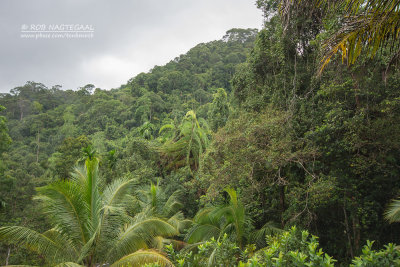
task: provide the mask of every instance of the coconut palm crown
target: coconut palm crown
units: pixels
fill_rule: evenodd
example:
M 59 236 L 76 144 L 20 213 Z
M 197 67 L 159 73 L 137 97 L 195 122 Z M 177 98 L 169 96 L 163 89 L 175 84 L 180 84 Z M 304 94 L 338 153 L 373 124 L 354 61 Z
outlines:
M 129 211 L 132 200 L 132 192 L 135 186 L 135 181 L 127 179 L 117 179 L 105 186 L 98 172 L 99 160 L 93 155 L 87 158 L 83 167 L 75 169 L 71 180 L 58 181 L 37 189 L 38 194 L 34 199 L 39 200 L 52 228 L 43 233 L 21 226 L 10 226 L 0 227 L 0 240 L 23 246 L 41 255 L 50 266 L 94 266 L 104 264 L 111 264 L 111 266 L 140 266 L 146 263 L 158 262 L 161 266 L 172 266 L 171 262 L 157 251 L 149 248 L 153 242 L 153 238 L 161 236 L 166 237 L 179 234 L 176 227 L 161 218 L 152 216 L 142 212 L 132 216 Z

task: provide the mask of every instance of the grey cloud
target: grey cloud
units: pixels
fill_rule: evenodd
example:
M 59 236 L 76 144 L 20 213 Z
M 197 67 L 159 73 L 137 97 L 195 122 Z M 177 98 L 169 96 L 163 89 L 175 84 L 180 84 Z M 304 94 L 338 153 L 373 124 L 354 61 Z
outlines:
M 234 27 L 251 28 L 260 28 L 263 18 L 251 0 L 214 0 L 192 1 L 176 0 L 166 1 L 162 0 L 134 1 L 88 0 L 90 1 L 74 0 L 59 1 L 49 0 L 1 0 L 0 8 L 0 92 L 5 92 L 30 80 L 43 83 L 49 86 L 60 84 L 65 89 L 75 89 L 88 83 L 92 83 L 99 87 L 107 89 L 119 86 L 138 73 L 147 71 L 154 65 L 161 65 L 186 51 L 198 43 L 218 39 L 228 30 Z M 94 39 L 22 39 L 20 33 L 22 24 L 87 24 L 95 26 Z

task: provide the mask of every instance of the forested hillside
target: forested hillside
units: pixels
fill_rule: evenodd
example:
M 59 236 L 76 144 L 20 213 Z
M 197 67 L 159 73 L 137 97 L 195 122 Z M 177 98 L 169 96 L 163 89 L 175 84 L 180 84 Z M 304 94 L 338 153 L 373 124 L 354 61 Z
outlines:
M 91 85 L 84 86 L 78 90 L 65 90 L 56 85 L 50 88 L 35 82 L 29 82 L 1 96 L 0 104 L 6 108 L 2 112 L 8 120 L 7 124 L 12 142 L 6 150 L 6 139 L 2 137 L 2 156 L 0 196 L 4 206 L 1 211 L 1 225 L 10 225 L 19 224 L 42 230 L 46 229 L 36 203 L 32 202 L 36 187 L 53 181 L 69 179 L 74 166 L 78 162 L 82 163 L 85 159 L 82 150 L 91 144 L 101 158 L 101 174 L 109 181 L 126 176 L 137 179 L 141 186 L 150 185 L 150 182 L 167 185 L 168 194 L 182 187 L 190 198 L 185 205 L 185 210 L 194 216 L 197 206 L 195 188 L 188 189 L 180 180 L 191 174 L 181 171 L 173 174 L 160 166 L 161 160 L 157 147 L 166 141 L 171 133 L 166 130 L 159 132 L 161 126 L 170 124 L 178 126 L 189 110 L 194 110 L 199 118 L 206 119 L 219 112 L 217 104 L 212 104 L 214 94 L 218 94 L 218 88 L 224 88 L 222 101 L 228 102 L 225 91 L 229 93 L 231 89 L 230 81 L 237 65 L 246 61 L 247 56 L 254 44 L 257 30 L 232 29 L 220 40 L 198 45 L 183 55 L 176 58 L 164 66 L 156 66 L 147 73 L 141 73 L 117 89 L 103 90 Z M 15 251 L 13 247 L 9 262 L 20 262 L 27 251 Z M 209 121 L 209 125 L 218 125 L 229 117 L 228 113 Z M 8 247 L 3 245 L 1 259 L 5 259 Z
M 388 43 L 364 41 L 341 31 L 353 16 L 368 17 L 371 7 L 384 12 L 386 1 L 364 5 L 360 1 L 355 14 L 349 13 L 348 0 L 333 5 L 330 1 L 280 1 L 258 0 L 257 5 L 264 12 L 265 24 L 261 32 L 254 29 L 231 29 L 221 40 L 200 44 L 163 66 L 156 66 L 147 73 L 141 73 L 116 89 L 106 90 L 88 84 L 75 91 L 29 82 L 1 95 L 0 146 L 0 264 L 18 264 L 71 266 L 109 264 L 113 266 L 253 266 L 327 266 L 353 264 L 357 266 L 395 266 L 400 263 L 400 251 L 392 243 L 400 243 L 399 204 L 391 201 L 400 196 L 400 74 L 397 57 L 398 41 L 392 39 L 391 30 L 380 32 Z M 399 10 L 399 2 L 393 1 L 388 17 Z M 367 21 L 360 26 L 362 34 L 369 34 Z M 388 25 L 398 32 L 398 26 Z

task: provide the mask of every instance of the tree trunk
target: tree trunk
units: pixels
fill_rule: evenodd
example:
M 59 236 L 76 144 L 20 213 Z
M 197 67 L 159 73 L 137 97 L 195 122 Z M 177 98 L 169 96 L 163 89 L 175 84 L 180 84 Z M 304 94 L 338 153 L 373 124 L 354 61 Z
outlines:
M 7 252 L 6 263 L 5 261 L 5 266 L 8 266 L 11 249 L 9 245 L 8 247 Z
M 22 121 L 23 117 L 23 109 L 21 105 L 20 107 L 20 121 Z
M 356 252 L 359 250 L 360 242 L 360 235 L 359 219 L 357 215 L 358 214 L 354 214 L 352 220 L 353 227 L 354 243 L 354 248 Z
M 284 222 L 283 215 L 283 214 L 285 210 L 285 191 L 284 193 L 285 186 L 283 185 L 279 187 L 280 191 L 280 199 L 281 215 L 281 223 L 283 229 L 285 224 Z
M 387 81 L 387 70 L 383 70 L 385 71 L 382 71 L 382 79 L 386 87 Z
M 354 255 L 352 245 L 350 231 L 349 223 L 348 221 L 346 209 L 345 204 L 344 202 L 343 209 L 345 220 L 344 224 L 345 224 L 347 238 L 348 238 L 349 251 L 351 258 L 354 258 Z
M 36 161 L 37 163 L 39 159 L 40 143 L 40 132 L 38 128 L 37 137 L 37 146 L 36 157 Z
M 356 106 L 357 110 L 359 110 L 361 106 L 359 96 L 360 90 L 358 81 L 355 76 L 356 75 L 352 74 L 352 78 L 354 83 L 354 93 Z

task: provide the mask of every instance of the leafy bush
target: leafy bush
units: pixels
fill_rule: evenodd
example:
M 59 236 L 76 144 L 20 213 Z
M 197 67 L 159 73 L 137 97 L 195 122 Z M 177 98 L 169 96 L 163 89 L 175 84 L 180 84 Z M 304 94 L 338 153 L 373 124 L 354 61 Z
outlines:
M 171 245 L 167 246 L 166 250 L 170 258 L 176 266 L 182 267 L 201 266 L 229 266 L 250 267 L 273 266 L 322 266 L 327 267 L 334 266 L 335 260 L 318 248 L 319 244 L 316 237 L 308 233 L 308 231 L 298 231 L 296 227 L 292 227 L 290 230 L 278 235 L 274 236 L 269 235 L 266 237 L 268 246 L 254 253 L 255 245 L 249 245 L 243 252 L 229 239 L 226 233 L 220 241 L 213 239 L 207 241 L 197 247 L 198 253 L 189 252 L 184 250 L 180 252 L 175 252 Z
M 334 266 L 335 260 L 318 248 L 319 244 L 316 236 L 310 235 L 308 231 L 298 231 L 296 227 L 293 227 L 289 230 L 279 235 L 273 236 L 268 235 L 266 238 L 268 245 L 267 247 L 256 252 L 256 254 L 245 263 L 241 263 L 239 266 L 243 267 L 274 266 Z
M 227 234 L 224 234 L 221 240 L 218 241 L 213 238 L 197 246 L 197 253 L 194 253 L 194 251 L 183 250 L 179 252 L 174 251 L 172 245 L 166 246 L 166 250 L 170 258 L 174 263 L 176 267 L 208 266 L 237 266 L 238 260 L 240 256 L 241 252 L 239 248 L 229 239 Z
M 400 266 L 400 252 L 394 244 L 390 243 L 384 247 L 386 248 L 378 251 L 372 250 L 372 246 L 375 241 L 367 241 L 367 243 L 362 250 L 362 255 L 354 258 L 350 266 L 355 267 L 361 267 L 384 266 Z

